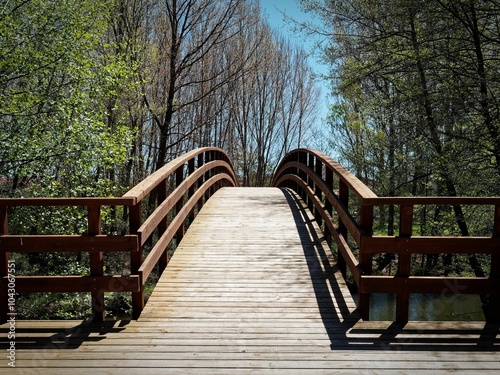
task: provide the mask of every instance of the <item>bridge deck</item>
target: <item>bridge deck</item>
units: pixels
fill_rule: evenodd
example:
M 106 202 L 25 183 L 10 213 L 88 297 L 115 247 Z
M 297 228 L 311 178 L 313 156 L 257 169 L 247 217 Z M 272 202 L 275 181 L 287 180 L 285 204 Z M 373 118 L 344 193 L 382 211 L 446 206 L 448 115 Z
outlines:
M 16 371 L 7 367 L 8 358 L 0 359 L 0 373 L 45 374 L 151 374 L 172 373 L 197 374 L 272 373 L 294 374 L 371 373 L 435 373 L 439 370 L 466 373 L 497 373 L 500 369 L 498 327 L 477 323 L 410 323 L 402 327 L 389 322 L 361 322 L 355 310 L 355 305 L 336 267 L 317 226 L 305 212 L 292 194 L 278 189 L 225 188 L 216 193 L 207 203 L 191 226 L 157 285 L 138 321 L 111 321 L 99 324 L 82 322 L 18 321 L 16 327 Z M 0 342 L 4 348 L 7 342 L 7 325 L 2 325 Z

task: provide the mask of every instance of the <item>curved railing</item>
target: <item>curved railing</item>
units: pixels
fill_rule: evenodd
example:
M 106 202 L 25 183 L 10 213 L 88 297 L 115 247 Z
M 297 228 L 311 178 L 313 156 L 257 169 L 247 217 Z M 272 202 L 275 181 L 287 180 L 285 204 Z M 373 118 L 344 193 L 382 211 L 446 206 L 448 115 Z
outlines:
M 409 316 L 409 294 L 414 293 L 430 293 L 437 294 L 456 293 L 488 295 L 490 313 L 486 314 L 486 319 L 491 321 L 499 320 L 500 312 L 500 198 L 454 197 L 378 197 L 362 182 L 337 162 L 321 152 L 307 149 L 298 149 L 287 154 L 276 170 L 273 180 L 273 186 L 290 188 L 298 193 L 313 213 L 320 226 L 324 224 L 325 236 L 334 238 L 338 249 L 338 265 L 345 277 L 348 268 L 357 286 L 358 292 L 358 309 L 363 319 L 369 320 L 370 293 L 393 293 L 397 295 L 395 321 L 406 322 Z M 491 237 L 414 236 L 412 232 L 415 205 L 478 205 L 494 206 Z M 490 254 L 491 264 L 488 277 L 445 277 L 417 276 L 411 274 L 411 255 L 416 254 Z M 373 236 L 374 206 L 399 206 L 399 233 L 395 236 Z M 397 254 L 397 273 L 393 276 L 372 275 L 373 268 L 372 259 L 375 254 Z
M 222 186 L 237 186 L 237 180 L 232 163 L 227 155 L 223 150 L 215 148 L 202 148 L 191 151 L 172 161 L 148 177 L 139 184 L 123 195 L 124 198 L 132 198 L 136 200 L 136 204 L 130 207 L 130 232 L 138 235 L 139 246 L 143 246 L 158 228 L 158 240 L 144 260 L 141 251 L 134 255 L 131 262 L 132 273 L 140 275 L 141 291 L 132 294 L 133 318 L 137 318 L 144 307 L 144 285 L 156 264 L 159 264 L 161 275 L 168 262 L 168 246 L 175 236 L 176 244 L 181 241 L 184 234 L 186 219 L 190 224 L 195 216 L 195 209 L 200 210 L 204 201 Z M 143 223 L 141 219 L 141 202 L 154 190 L 157 196 L 157 207 Z M 169 178 L 174 178 L 171 182 L 175 187 L 167 196 L 166 191 Z M 167 215 L 175 207 L 175 216 L 167 227 Z
M 15 292 L 92 292 L 93 320 L 102 321 L 105 317 L 104 292 L 132 292 L 133 319 L 137 319 L 145 305 L 144 286 L 154 267 L 159 264 L 160 274 L 168 263 L 168 247 L 173 239 L 180 243 L 186 228 L 206 201 L 215 191 L 224 186 L 234 186 L 238 185 L 233 165 L 224 151 L 217 148 L 198 148 L 170 162 L 137 185 L 121 197 L 117 198 L 34 198 L 0 199 L 0 243 L 1 319 L 5 321 L 9 313 L 9 281 L 15 278 Z M 87 211 L 88 225 L 86 233 L 81 235 L 21 235 L 9 234 L 8 211 L 20 206 L 51 207 L 56 206 L 85 207 Z M 12 261 L 9 255 L 13 252 L 88 252 L 90 256 L 90 275 L 74 276 L 22 276 L 12 275 Z M 128 214 L 129 233 L 125 235 L 102 235 L 102 206 L 122 207 Z M 104 276 L 103 252 L 130 252 L 131 267 L 130 275 Z M 149 196 L 149 202 L 156 201 L 150 215 L 143 221 L 143 203 Z M 147 241 L 153 244 L 147 256 L 143 258 L 143 248 Z

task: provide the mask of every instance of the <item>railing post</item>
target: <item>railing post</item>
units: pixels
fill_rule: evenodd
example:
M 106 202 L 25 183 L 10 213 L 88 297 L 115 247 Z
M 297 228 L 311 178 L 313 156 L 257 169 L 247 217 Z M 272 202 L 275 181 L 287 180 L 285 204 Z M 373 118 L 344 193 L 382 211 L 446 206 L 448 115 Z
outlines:
M 315 173 L 318 177 L 322 179 L 323 177 L 322 175 L 323 165 L 322 161 L 317 157 L 315 159 Z M 315 219 L 319 227 L 321 228 L 322 224 L 322 217 L 320 212 L 319 209 L 315 208 Z M 316 185 L 314 190 L 316 195 L 321 202 L 323 201 L 323 194 L 320 187 Z
M 101 322 L 105 320 L 104 290 L 98 290 L 94 288 L 91 294 L 92 296 L 92 300 L 93 322 Z M 88 234 L 92 236 L 101 235 L 101 206 L 88 206 Z M 103 276 L 103 253 L 91 250 L 90 255 L 90 270 L 91 276 L 94 276 L 98 277 Z
M 489 296 L 488 316 L 486 318 L 488 322 L 495 323 L 500 323 L 500 293 L 496 293 Z M 496 252 L 491 255 L 491 261 L 490 278 L 500 279 L 500 253 Z M 495 205 L 494 218 L 493 237 L 500 237 L 500 205 Z
M 163 179 L 157 187 L 157 204 L 158 206 L 166 199 L 167 195 L 167 180 Z M 159 269 L 159 276 L 164 271 L 168 263 L 168 250 L 167 248 L 160 257 L 158 261 Z M 166 230 L 168 225 L 168 215 L 165 216 L 158 225 L 158 238 L 160 238 Z
M 339 182 L 339 199 L 341 203 L 342 203 L 347 213 L 348 212 L 349 200 L 349 189 L 347 185 L 341 180 Z M 338 267 L 342 274 L 345 280 L 346 279 L 347 265 L 345 259 L 341 255 L 339 250 L 337 260 Z M 348 232 L 347 227 L 343 221 L 339 217 L 339 221 L 338 230 L 339 234 L 347 241 L 347 234 Z
M 200 153 L 197 158 L 197 168 L 199 168 L 203 166 L 204 162 L 204 154 L 202 153 Z M 198 212 L 202 209 L 204 202 L 204 197 L 202 196 L 197 203 L 197 208 Z M 200 188 L 203 184 L 204 180 L 204 176 L 202 176 L 197 180 L 196 189 L 196 190 Z
M 307 155 L 305 152 L 301 151 L 298 154 L 298 161 L 305 166 L 307 166 Z M 298 186 L 298 191 L 299 195 L 306 204 L 307 204 L 307 195 L 306 191 L 302 188 Z M 298 175 L 301 179 L 307 183 L 307 176 L 304 171 L 298 170 Z
M 404 240 L 403 244 L 398 253 L 398 268 L 396 282 L 401 283 L 401 282 L 407 285 L 411 270 L 411 255 L 409 247 L 409 240 L 412 235 L 413 215 L 413 205 L 400 205 L 399 237 Z M 404 323 L 408 322 L 409 316 L 409 293 L 406 287 L 403 292 L 397 294 L 396 305 L 396 322 L 400 323 Z
M 315 157 L 313 153 L 309 153 L 308 155 L 307 166 L 310 170 L 310 171 L 314 172 L 315 164 Z M 310 211 L 314 213 L 314 203 L 312 199 L 306 193 L 307 201 L 307 205 Z M 312 177 L 307 176 L 307 184 L 312 191 L 314 191 L 314 181 Z
M 195 170 L 195 159 L 193 158 L 188 161 L 188 175 L 191 175 Z M 193 208 L 190 213 L 188 219 L 190 224 L 194 221 L 195 215 L 195 208 Z M 189 188 L 188 195 L 188 200 L 193 196 L 195 192 L 195 188 L 194 184 Z
M 326 165 L 325 176 L 325 182 L 328 187 L 329 191 L 333 191 L 333 171 L 327 166 Z M 329 233 L 331 232 L 325 224 L 325 234 L 328 245 L 331 246 L 333 233 Z M 330 201 L 329 200 L 325 200 L 325 209 L 330 215 L 333 219 L 333 207 Z
M 141 277 L 140 282 L 140 291 L 136 292 L 132 292 L 132 319 L 138 319 L 144 307 L 144 282 Z M 140 202 L 135 205 L 129 206 L 129 218 L 130 234 L 136 234 L 141 225 L 141 216 L 142 206 Z M 139 272 L 139 269 L 143 261 L 142 250 L 142 246 L 139 242 L 139 251 L 131 253 L 131 274 L 136 276 Z
M 184 164 L 177 169 L 175 173 L 176 179 L 176 187 L 180 185 L 182 182 L 184 178 Z M 184 235 L 184 225 L 181 225 L 176 233 L 176 244 L 178 245 L 181 241 Z M 184 205 L 184 196 L 182 196 L 178 201 L 176 204 L 176 216 L 181 211 Z
M 361 206 L 360 225 L 364 236 L 372 236 L 373 218 L 373 206 L 369 206 L 362 204 Z M 358 292 L 358 309 L 363 320 L 369 320 L 370 302 L 370 293 L 364 293 Z M 364 249 L 362 244 L 359 249 L 359 264 L 362 271 L 362 275 L 370 275 L 372 272 L 372 255 L 363 251 Z M 363 280 L 362 277 L 360 283 Z
M 7 287 L 1 288 L 0 295 L 0 323 L 7 322 L 8 314 L 8 298 Z M 0 235 L 8 235 L 8 223 L 7 206 L 0 206 Z M 9 269 L 8 265 L 10 257 L 10 252 L 5 252 L 2 254 L 0 254 L 0 277 L 6 277 L 9 273 Z
M 211 152 L 205 152 L 204 163 L 206 164 L 213 160 L 211 158 Z M 211 177 L 211 171 L 207 171 L 204 175 L 204 182 L 208 181 Z M 210 198 L 211 194 L 210 189 L 207 189 L 207 190 L 204 195 L 204 198 L 205 202 Z

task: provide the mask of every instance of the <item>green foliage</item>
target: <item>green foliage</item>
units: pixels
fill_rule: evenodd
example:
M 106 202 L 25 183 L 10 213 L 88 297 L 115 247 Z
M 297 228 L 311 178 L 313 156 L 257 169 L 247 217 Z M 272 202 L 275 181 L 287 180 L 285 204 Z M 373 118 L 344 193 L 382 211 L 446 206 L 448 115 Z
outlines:
M 124 188 L 112 176 L 114 170 L 125 163 L 134 131 L 120 113 L 120 103 L 115 99 L 118 95 L 137 86 L 136 76 L 122 56 L 115 54 L 106 39 L 112 1 L 79 0 L 75 1 L 33 0 L 29 1 L 7 1 L 0 9 L 0 179 L 3 183 L 0 194 L 12 197 L 48 197 L 107 196 L 120 195 Z M 84 234 L 87 229 L 87 212 L 81 207 L 53 207 L 39 208 L 19 207 L 9 212 L 9 229 L 12 234 Z M 81 318 L 90 316 L 90 295 L 78 293 L 42 294 L 19 296 L 19 314 L 26 318 Z M 13 254 L 17 261 L 19 275 L 89 275 L 88 254 L 62 253 Z M 103 211 L 103 230 L 110 232 L 124 229 L 119 221 L 120 213 L 107 206 Z M 107 296 L 116 311 L 120 310 L 112 296 Z M 114 105 L 108 105 L 113 98 Z
M 91 316 L 91 301 L 89 293 L 65 293 L 57 294 L 37 293 L 39 294 L 22 295 L 18 296 L 16 303 L 17 314 L 25 319 L 85 319 Z
M 80 196 L 109 194 L 110 187 L 95 177 L 125 160 L 132 133 L 126 125 L 120 124 L 110 129 L 106 123 L 105 99 L 116 92 L 123 85 L 122 77 L 128 74 L 122 63 L 115 59 L 103 66 L 104 59 L 95 58 L 107 27 L 108 2 L 32 0 L 28 2 L 10 1 L 2 9 L 0 20 L 0 111 L 0 177 L 19 182 L 11 188 L 30 186 L 28 190 L 23 191 L 23 195 L 68 196 Z
M 328 35 L 330 43 L 324 52 L 324 59 L 332 63 L 331 78 L 336 102 L 332 107 L 328 122 L 332 143 L 344 164 L 380 196 L 496 196 L 500 194 L 500 114 L 498 107 L 500 64 L 496 56 L 500 52 L 499 23 L 500 8 L 498 2 L 440 0 L 436 2 L 414 0 L 373 2 L 362 0 L 341 0 L 337 1 L 301 0 L 304 7 L 320 16 L 324 24 L 322 35 Z M 493 208 L 478 206 L 423 206 L 414 208 L 414 235 L 455 236 L 492 236 Z M 421 275 L 459 275 L 466 276 L 487 274 L 490 266 L 489 255 L 424 255 L 412 259 L 413 273 Z M 398 208 L 381 207 L 376 210 L 375 229 L 379 235 L 398 235 Z M 374 263 L 374 269 L 387 267 L 382 272 L 395 272 L 387 257 L 381 255 Z

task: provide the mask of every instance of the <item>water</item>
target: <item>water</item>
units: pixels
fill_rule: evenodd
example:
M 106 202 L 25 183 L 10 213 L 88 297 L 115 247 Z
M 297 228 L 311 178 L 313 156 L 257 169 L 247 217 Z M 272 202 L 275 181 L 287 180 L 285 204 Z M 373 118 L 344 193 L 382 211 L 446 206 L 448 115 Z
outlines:
M 478 295 L 461 294 L 451 295 L 417 294 L 410 294 L 410 308 L 409 321 L 484 321 L 485 319 L 481 306 L 481 302 Z M 371 295 L 370 304 L 370 320 L 379 321 L 395 321 L 396 299 L 396 294 L 381 294 L 375 293 Z M 354 296 L 355 300 L 358 296 Z

